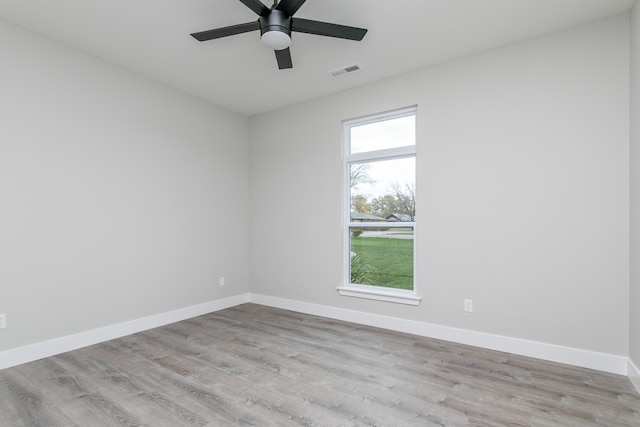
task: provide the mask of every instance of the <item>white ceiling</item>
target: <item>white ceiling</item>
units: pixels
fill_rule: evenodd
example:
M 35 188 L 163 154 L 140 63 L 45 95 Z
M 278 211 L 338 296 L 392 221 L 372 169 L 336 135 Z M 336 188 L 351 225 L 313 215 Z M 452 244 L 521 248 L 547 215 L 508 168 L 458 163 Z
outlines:
M 261 44 L 258 31 L 205 42 L 197 42 L 189 33 L 251 21 L 257 18 L 253 12 L 237 0 L 0 0 L 0 18 L 101 58 L 246 115 L 253 115 L 318 97 L 448 60 L 628 11 L 635 0 L 309 0 L 296 12 L 297 17 L 367 28 L 368 32 L 363 41 L 357 42 L 294 32 L 291 48 L 294 69 L 278 70 L 274 53 Z M 363 70 L 337 77 L 330 76 L 327 71 L 354 63 L 360 64 Z

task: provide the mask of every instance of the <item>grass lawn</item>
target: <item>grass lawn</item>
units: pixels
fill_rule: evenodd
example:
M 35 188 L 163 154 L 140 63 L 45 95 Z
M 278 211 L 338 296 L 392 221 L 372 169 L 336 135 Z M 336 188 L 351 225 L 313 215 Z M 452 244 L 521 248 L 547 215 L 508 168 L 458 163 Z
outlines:
M 351 250 L 361 257 L 363 262 L 375 268 L 374 272 L 368 274 L 365 281 L 365 284 L 403 289 L 413 289 L 413 245 L 414 241 L 411 239 L 402 239 L 375 237 L 351 237 Z

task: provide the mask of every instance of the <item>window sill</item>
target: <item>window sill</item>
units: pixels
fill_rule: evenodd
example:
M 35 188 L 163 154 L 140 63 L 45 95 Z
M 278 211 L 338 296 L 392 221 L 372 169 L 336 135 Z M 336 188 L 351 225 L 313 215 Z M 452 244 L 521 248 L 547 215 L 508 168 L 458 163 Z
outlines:
M 373 289 L 367 287 L 345 286 L 339 286 L 337 289 L 340 295 L 361 298 L 370 299 L 389 302 L 410 305 L 416 306 L 420 304 L 422 298 L 412 293 L 400 291 L 388 291 Z

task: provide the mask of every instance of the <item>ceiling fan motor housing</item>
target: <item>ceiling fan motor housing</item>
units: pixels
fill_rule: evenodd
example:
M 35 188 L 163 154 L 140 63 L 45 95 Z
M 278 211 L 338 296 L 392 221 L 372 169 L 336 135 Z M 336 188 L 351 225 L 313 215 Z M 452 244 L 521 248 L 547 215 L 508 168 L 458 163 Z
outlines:
M 281 32 L 287 34 L 290 38 L 291 34 L 291 28 L 292 18 L 285 13 L 276 9 L 272 9 L 270 13 L 264 16 L 259 17 L 261 36 L 270 31 L 276 31 Z

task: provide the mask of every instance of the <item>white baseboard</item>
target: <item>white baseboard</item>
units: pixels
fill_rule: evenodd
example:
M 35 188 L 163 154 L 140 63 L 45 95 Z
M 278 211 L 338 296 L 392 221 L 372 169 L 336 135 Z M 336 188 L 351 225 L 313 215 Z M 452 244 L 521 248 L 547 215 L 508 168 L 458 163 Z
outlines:
M 634 386 L 636 390 L 640 393 L 640 370 L 629 358 L 628 362 L 627 375 L 631 382 Z
M 626 375 L 628 370 L 626 357 L 521 339 L 408 320 L 345 309 L 274 297 L 255 294 L 250 294 L 250 302 L 273 307 L 371 326 L 464 344 L 525 356 L 622 375 Z
M 142 318 L 124 322 L 67 336 L 30 345 L 0 352 L 0 370 L 58 354 L 118 338 L 168 324 L 176 322 L 249 302 L 249 294 L 241 294 L 236 296 L 229 297 Z

